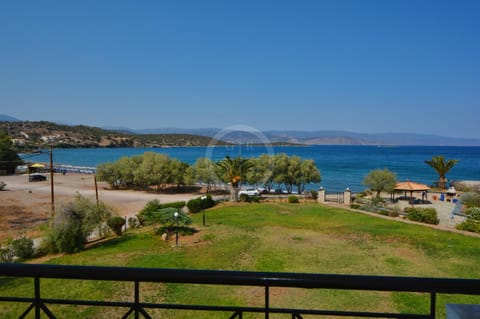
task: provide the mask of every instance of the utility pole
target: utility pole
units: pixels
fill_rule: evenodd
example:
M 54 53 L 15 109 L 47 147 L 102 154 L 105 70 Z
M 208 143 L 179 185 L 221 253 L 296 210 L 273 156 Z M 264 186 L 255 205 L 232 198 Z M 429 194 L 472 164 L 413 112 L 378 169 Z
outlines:
M 95 188 L 96 200 L 96 204 L 98 210 L 99 205 L 99 201 L 98 188 L 96 176 L 94 173 L 94 182 Z
M 50 176 L 51 194 L 51 200 L 52 218 L 52 225 L 53 223 L 55 212 L 54 192 L 54 183 L 53 164 L 53 146 L 51 143 L 50 148 Z

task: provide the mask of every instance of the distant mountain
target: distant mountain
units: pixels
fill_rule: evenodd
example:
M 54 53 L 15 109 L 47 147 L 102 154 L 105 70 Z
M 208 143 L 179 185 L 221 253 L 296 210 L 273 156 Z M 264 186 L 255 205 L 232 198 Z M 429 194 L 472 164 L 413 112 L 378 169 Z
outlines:
M 41 121 L 37 122 L 23 121 L 0 121 L 0 131 L 3 131 L 13 139 L 15 145 L 18 149 L 27 150 L 50 147 L 51 145 L 56 148 L 73 148 L 122 147 L 140 147 L 144 148 L 165 147 L 190 146 L 207 146 L 212 144 L 225 145 L 225 142 L 216 140 L 209 137 L 190 134 L 173 133 L 171 134 L 136 134 L 130 132 L 126 134 L 118 131 L 106 130 L 100 128 L 81 125 L 72 126 L 68 125 L 61 125 L 51 122 Z
M 132 129 L 125 127 L 104 127 L 103 129 L 113 134 L 127 135 L 165 135 L 178 134 L 219 139 L 228 143 L 239 144 L 261 144 L 265 143 L 280 144 L 330 145 L 418 145 L 441 146 L 480 146 L 480 139 L 470 138 L 459 138 L 435 135 L 408 133 L 373 133 L 371 134 L 337 130 L 319 130 L 313 131 L 291 130 L 269 130 L 262 132 L 229 131 L 218 128 L 199 128 L 195 129 L 175 128 L 137 129 Z M 158 143 L 167 143 L 167 140 L 158 140 L 146 141 L 137 137 L 135 142 L 144 143 L 150 145 L 158 145 Z M 0 122 L 21 122 L 21 120 L 15 118 L 7 115 L 0 115 Z M 201 140 L 195 139 L 194 145 L 204 144 L 206 140 Z M 190 138 L 184 140 L 181 138 L 177 139 L 183 143 Z M 168 139 L 168 143 L 175 143 Z M 83 127 L 81 124 L 75 127 Z
M 212 137 L 219 133 L 221 130 L 217 128 L 210 128 L 192 129 L 170 128 L 161 128 L 157 129 L 151 129 L 129 130 L 139 134 L 186 134 L 199 135 L 203 136 Z
M 271 143 L 287 143 L 313 145 L 409 145 L 452 146 L 480 146 L 480 139 L 466 138 L 458 138 L 435 135 L 406 133 L 380 133 L 372 134 L 335 130 L 302 131 L 298 130 L 288 130 L 284 131 L 274 130 L 265 131 L 260 134 L 240 131 L 226 131 L 216 128 L 194 129 L 158 128 L 160 129 L 150 129 L 138 130 L 124 129 L 138 134 L 150 134 L 154 133 L 159 134 L 191 134 L 209 137 L 216 137 L 224 141 L 231 143 L 253 144 L 264 143 L 265 139 Z
M 404 133 L 378 133 L 374 134 L 358 133 L 346 131 L 268 131 L 264 133 L 273 141 L 281 140 L 312 145 L 317 144 L 339 144 L 362 145 L 419 145 L 442 146 L 480 146 L 480 139 L 464 138 L 458 138 L 435 135 Z
M 0 114 L 0 122 L 17 122 L 22 121 L 18 119 L 8 115 Z

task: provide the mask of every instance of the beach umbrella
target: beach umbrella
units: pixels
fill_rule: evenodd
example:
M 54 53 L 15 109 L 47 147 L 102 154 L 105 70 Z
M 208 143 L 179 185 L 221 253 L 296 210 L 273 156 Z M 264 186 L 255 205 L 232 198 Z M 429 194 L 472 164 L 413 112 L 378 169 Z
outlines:
M 43 170 L 45 167 L 45 165 L 39 163 L 35 163 L 31 165 L 29 165 L 29 171 L 28 169 L 29 175 L 31 171 L 36 172 L 40 171 L 38 170 Z

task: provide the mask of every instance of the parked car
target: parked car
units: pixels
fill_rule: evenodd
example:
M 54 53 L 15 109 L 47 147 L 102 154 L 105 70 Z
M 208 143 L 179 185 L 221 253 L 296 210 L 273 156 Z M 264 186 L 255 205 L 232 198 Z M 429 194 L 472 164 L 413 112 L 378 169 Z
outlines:
M 44 175 L 40 174 L 32 174 L 30 175 L 29 176 L 29 182 L 40 181 L 46 181 L 47 179 L 48 178 Z
M 289 193 L 285 190 L 278 188 L 276 189 L 274 189 L 270 190 L 270 193 L 277 194 L 285 194 Z
M 258 190 L 253 188 L 244 188 L 246 189 L 241 189 L 238 194 L 239 196 L 242 195 L 255 196 L 259 196 L 260 194 Z

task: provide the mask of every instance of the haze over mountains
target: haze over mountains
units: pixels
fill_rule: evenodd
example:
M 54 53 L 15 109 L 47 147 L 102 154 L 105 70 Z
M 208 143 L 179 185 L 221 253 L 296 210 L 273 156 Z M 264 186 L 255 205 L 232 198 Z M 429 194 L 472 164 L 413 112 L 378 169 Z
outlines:
M 254 144 L 270 142 L 273 143 L 290 143 L 312 145 L 384 145 L 388 146 L 403 145 L 458 146 L 480 146 L 480 139 L 472 138 L 460 138 L 425 134 L 405 133 L 360 133 L 345 131 L 320 130 L 314 131 L 288 130 L 270 130 L 261 132 L 257 131 L 221 129 L 219 128 L 204 128 L 196 129 L 174 128 L 143 129 L 139 130 L 119 127 L 102 127 L 104 129 L 136 134 L 188 134 L 212 137 L 231 143 L 241 143 Z M 13 117 L 0 114 L 0 121 L 23 121 Z
M 138 134 L 191 134 L 212 137 L 231 143 L 250 143 L 252 144 L 263 143 L 265 138 L 272 143 L 290 143 L 312 145 L 420 145 L 443 146 L 480 146 L 480 139 L 461 138 L 422 134 L 408 133 L 374 133 L 370 134 L 345 131 L 320 130 L 316 131 L 287 130 L 283 131 L 277 130 L 270 130 L 261 132 L 235 131 L 224 130 L 216 128 L 194 129 L 166 128 L 136 130 L 125 128 L 115 128 L 119 130 L 127 131 Z

